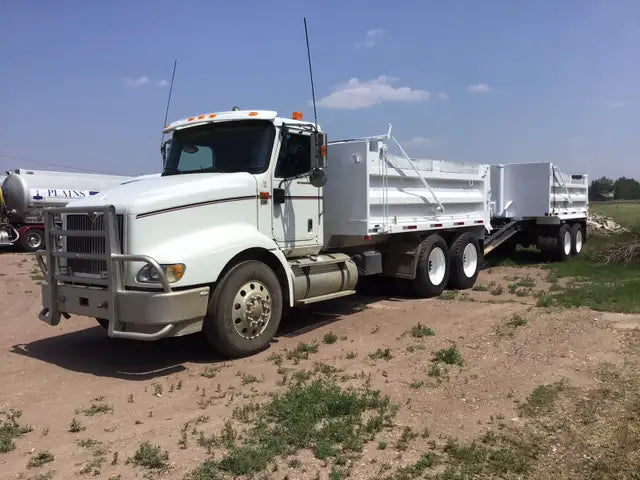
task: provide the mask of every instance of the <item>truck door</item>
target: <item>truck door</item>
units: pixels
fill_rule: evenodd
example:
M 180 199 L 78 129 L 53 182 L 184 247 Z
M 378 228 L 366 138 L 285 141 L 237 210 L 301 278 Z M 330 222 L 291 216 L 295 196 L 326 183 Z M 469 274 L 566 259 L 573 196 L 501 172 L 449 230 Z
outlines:
M 309 183 L 308 177 L 292 178 L 307 173 L 311 170 L 311 149 L 310 135 L 305 132 L 296 133 L 290 130 L 282 136 L 278 159 L 275 168 L 273 186 L 274 192 L 278 189 L 284 190 L 284 203 L 277 203 L 274 195 L 273 208 L 273 222 L 272 227 L 274 240 L 286 247 L 301 247 L 317 242 L 321 196 L 320 189 L 313 186 Z

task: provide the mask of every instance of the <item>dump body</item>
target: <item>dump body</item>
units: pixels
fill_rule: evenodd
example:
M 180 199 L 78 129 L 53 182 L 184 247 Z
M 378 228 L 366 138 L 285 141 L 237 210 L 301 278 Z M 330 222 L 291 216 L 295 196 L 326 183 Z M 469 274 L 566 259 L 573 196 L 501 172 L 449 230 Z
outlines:
M 378 139 L 370 139 L 330 142 L 328 149 L 327 183 L 324 187 L 324 226 L 325 244 L 331 247 L 346 241 L 351 245 L 369 236 L 374 237 L 382 235 L 485 226 L 490 228 L 489 187 L 489 167 L 485 165 L 434 160 L 413 159 L 388 153 L 388 142 Z
M 491 165 L 491 199 L 493 216 L 515 219 L 522 219 L 542 217 L 555 217 L 560 220 L 585 219 L 587 215 L 588 203 L 588 179 L 586 175 L 567 174 L 560 171 L 558 167 L 548 162 L 499 165 Z

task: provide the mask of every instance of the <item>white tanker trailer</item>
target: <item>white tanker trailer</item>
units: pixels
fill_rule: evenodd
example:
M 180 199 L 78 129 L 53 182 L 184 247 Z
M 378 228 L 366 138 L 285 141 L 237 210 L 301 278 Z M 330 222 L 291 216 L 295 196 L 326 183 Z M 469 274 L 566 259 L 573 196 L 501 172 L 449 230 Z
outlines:
M 44 248 L 44 229 L 42 212 L 44 208 L 65 206 L 71 200 L 88 197 L 132 179 L 132 177 L 108 175 L 18 169 L 7 172 L 7 177 L 2 176 L 0 195 L 0 246 L 18 245 L 27 251 L 34 251 Z

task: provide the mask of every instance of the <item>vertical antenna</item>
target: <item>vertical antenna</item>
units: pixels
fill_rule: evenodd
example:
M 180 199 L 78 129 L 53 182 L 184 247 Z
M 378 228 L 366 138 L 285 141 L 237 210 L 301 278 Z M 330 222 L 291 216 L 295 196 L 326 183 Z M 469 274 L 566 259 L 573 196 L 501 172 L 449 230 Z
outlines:
M 168 99 L 166 109 L 165 111 L 164 122 L 162 126 L 163 130 L 161 142 L 161 146 L 162 146 L 162 142 L 164 139 L 164 128 L 167 124 L 168 114 L 170 106 L 171 99 L 173 86 L 174 82 L 175 74 L 177 63 L 177 58 L 174 62 L 172 74 L 171 79 L 170 87 L 168 95 Z
M 307 51 L 308 57 L 308 61 L 310 77 L 312 96 L 314 115 L 314 119 L 315 123 L 316 131 L 318 130 L 318 126 L 316 105 L 314 85 L 313 79 L 311 59 L 310 53 L 309 40 L 307 25 L 306 17 L 304 17 L 304 23 L 306 42 Z

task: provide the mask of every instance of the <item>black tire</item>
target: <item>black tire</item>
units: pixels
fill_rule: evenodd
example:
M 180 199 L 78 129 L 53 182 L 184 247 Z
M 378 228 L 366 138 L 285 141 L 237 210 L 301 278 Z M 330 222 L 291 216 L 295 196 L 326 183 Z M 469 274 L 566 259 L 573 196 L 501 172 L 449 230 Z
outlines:
M 475 284 L 483 258 L 478 242 L 470 233 L 463 233 L 454 240 L 449 250 L 450 260 L 449 288 L 456 289 L 469 289 Z M 472 257 L 473 253 L 469 248 L 475 249 L 475 267 L 473 266 Z M 465 261 L 467 261 L 467 271 L 465 271 Z M 471 273 L 470 277 L 467 273 Z
M 24 238 L 21 243 L 22 248 L 27 252 L 35 252 L 45 248 L 44 235 L 44 230 L 40 229 L 29 229 L 25 234 Z
M 274 272 L 265 263 L 251 260 L 240 263 L 229 270 L 219 282 L 210 298 L 203 329 L 207 341 L 221 354 L 228 357 L 241 357 L 250 355 L 266 348 L 278 329 L 282 314 L 283 297 L 280 284 Z M 270 302 L 269 316 L 265 322 L 264 311 Z M 251 326 L 251 321 L 264 321 L 265 325 Z M 255 313 L 251 305 L 258 304 Z M 255 315 L 259 315 L 259 319 L 255 320 Z M 251 309 L 251 316 L 246 309 Z
M 415 278 L 411 281 L 412 290 L 417 296 L 424 297 L 432 297 L 440 295 L 447 285 L 450 269 L 449 252 L 447 244 L 440 235 L 433 234 L 421 242 L 419 251 Z M 435 271 L 430 278 L 429 271 L 434 267 L 433 263 L 429 260 L 432 253 L 435 249 L 440 249 L 444 257 L 439 259 L 438 264 L 443 263 L 444 273 L 436 275 Z M 440 277 L 439 283 L 435 284 L 432 278 L 433 276 Z
M 96 320 L 100 326 L 106 330 L 108 330 L 109 324 L 109 320 L 107 319 L 96 318 Z
M 581 224 L 577 223 L 572 225 L 570 230 L 571 232 L 572 255 L 579 255 L 581 252 L 584 245 L 584 232 Z
M 557 234 L 557 240 L 556 247 L 554 253 L 555 258 L 559 261 L 563 261 L 571 257 L 572 252 L 572 248 L 571 231 L 569 225 L 565 224 L 558 229 Z M 567 248 L 567 237 L 569 246 L 567 250 Z

